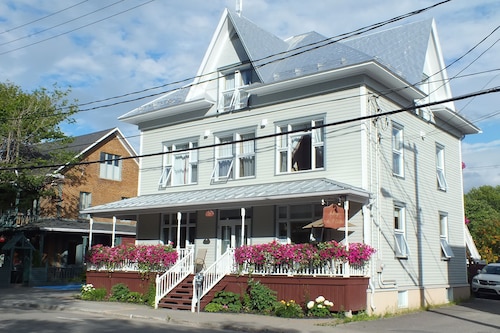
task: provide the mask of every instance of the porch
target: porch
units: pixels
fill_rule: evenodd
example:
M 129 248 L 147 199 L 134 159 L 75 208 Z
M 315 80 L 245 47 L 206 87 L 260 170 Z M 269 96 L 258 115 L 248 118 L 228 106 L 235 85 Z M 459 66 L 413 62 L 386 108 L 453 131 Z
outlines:
M 367 309 L 366 291 L 368 287 L 368 266 L 353 266 L 346 262 L 337 261 L 332 264 L 295 268 L 285 264 L 269 266 L 243 266 L 236 263 L 234 249 L 228 249 L 219 260 L 197 272 L 200 267 L 195 258 L 194 249 L 190 248 L 179 253 L 179 260 L 162 275 L 144 274 L 134 269 L 134 265 L 128 263 L 122 267 L 116 267 L 114 271 L 100 270 L 90 267 L 87 273 L 87 283 L 93 284 L 95 288 L 104 288 L 109 292 L 112 286 L 119 283 L 125 283 L 131 291 L 146 293 L 152 282 L 156 287 L 155 308 L 164 308 L 190 311 L 195 312 L 197 308 L 203 309 L 214 297 L 216 292 L 224 290 L 244 295 L 248 285 L 248 279 L 251 278 L 260 282 L 276 292 L 277 300 L 294 300 L 298 303 L 302 304 L 321 295 L 333 301 L 332 311 L 359 311 Z

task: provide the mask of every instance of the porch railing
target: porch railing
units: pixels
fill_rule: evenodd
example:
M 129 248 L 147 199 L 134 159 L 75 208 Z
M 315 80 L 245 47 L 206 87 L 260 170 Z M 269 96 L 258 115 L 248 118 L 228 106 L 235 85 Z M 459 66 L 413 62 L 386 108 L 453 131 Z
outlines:
M 335 260 L 323 265 L 310 266 L 282 264 L 270 265 L 251 265 L 245 264 L 236 266 L 234 271 L 231 273 L 242 274 L 273 275 L 283 275 L 292 276 L 296 275 L 319 276 L 341 277 L 358 276 L 366 276 L 368 273 L 368 265 L 359 266 L 349 265 L 342 261 L 336 261 Z
M 156 310 L 158 307 L 158 305 L 161 299 L 165 296 L 176 286 L 190 274 L 194 273 L 194 247 L 189 247 L 179 254 L 179 260 L 167 271 L 160 276 L 156 276 L 156 285 L 155 308 Z
M 199 300 L 204 296 L 226 275 L 234 271 L 235 264 L 234 257 L 234 249 L 229 248 L 218 260 L 211 265 L 205 270 L 201 272 L 203 279 L 201 284 L 201 288 L 198 289 L 196 283 L 196 278 L 194 279 L 193 284 L 193 291 L 192 306 L 191 308 L 192 312 L 195 312 L 196 306 Z

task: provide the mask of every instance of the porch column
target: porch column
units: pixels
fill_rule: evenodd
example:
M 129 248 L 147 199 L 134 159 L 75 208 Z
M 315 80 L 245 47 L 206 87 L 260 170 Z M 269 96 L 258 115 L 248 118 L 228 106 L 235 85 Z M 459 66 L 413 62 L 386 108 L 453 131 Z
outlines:
M 93 230 L 93 218 L 91 217 L 89 221 L 90 225 L 89 230 L 89 242 L 88 247 L 89 251 L 92 246 L 92 238 L 93 234 L 92 236 Z
M 348 226 L 349 210 L 349 201 L 345 199 L 344 203 L 344 207 L 345 237 L 345 244 L 346 250 L 349 250 Z M 350 267 L 349 262 L 346 262 L 344 266 L 345 270 L 343 276 L 345 277 L 349 277 L 350 275 Z
M 246 212 L 245 208 L 241 208 L 242 227 L 241 232 L 241 246 L 246 245 L 245 240 L 245 218 Z
M 178 212 L 177 215 L 177 235 L 176 248 L 178 254 L 180 251 L 180 233 L 181 219 L 182 215 L 181 212 Z
M 116 216 L 113 216 L 112 234 L 112 241 L 111 246 L 114 247 L 115 245 L 115 241 L 116 225 Z

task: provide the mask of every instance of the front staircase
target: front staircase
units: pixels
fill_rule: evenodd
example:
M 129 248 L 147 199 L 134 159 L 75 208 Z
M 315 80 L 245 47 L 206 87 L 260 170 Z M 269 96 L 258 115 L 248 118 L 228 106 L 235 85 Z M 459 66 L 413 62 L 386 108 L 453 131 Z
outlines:
M 190 274 L 181 282 L 170 292 L 158 302 L 158 307 L 162 308 L 180 310 L 191 310 L 192 301 L 193 295 L 193 286 L 194 274 Z
M 180 310 L 192 310 L 193 286 L 194 274 L 191 274 L 187 277 L 180 283 L 168 294 L 159 301 L 158 306 L 160 308 Z M 216 292 L 220 291 L 224 289 L 225 284 L 221 281 L 222 282 L 213 287 L 201 300 L 200 307 L 203 308 L 214 298 Z

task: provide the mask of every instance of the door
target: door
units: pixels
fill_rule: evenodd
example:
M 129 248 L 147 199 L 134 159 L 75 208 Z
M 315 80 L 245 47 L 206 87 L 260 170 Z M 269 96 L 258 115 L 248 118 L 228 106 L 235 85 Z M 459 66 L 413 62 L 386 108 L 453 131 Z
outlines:
M 242 244 L 242 239 L 241 235 L 242 229 L 242 225 L 241 219 L 227 219 L 225 220 L 219 221 L 218 234 L 218 247 L 217 252 L 218 256 L 224 254 L 228 248 L 234 248 L 239 247 L 243 244 L 248 244 L 248 235 L 250 219 L 245 219 L 245 240 Z

